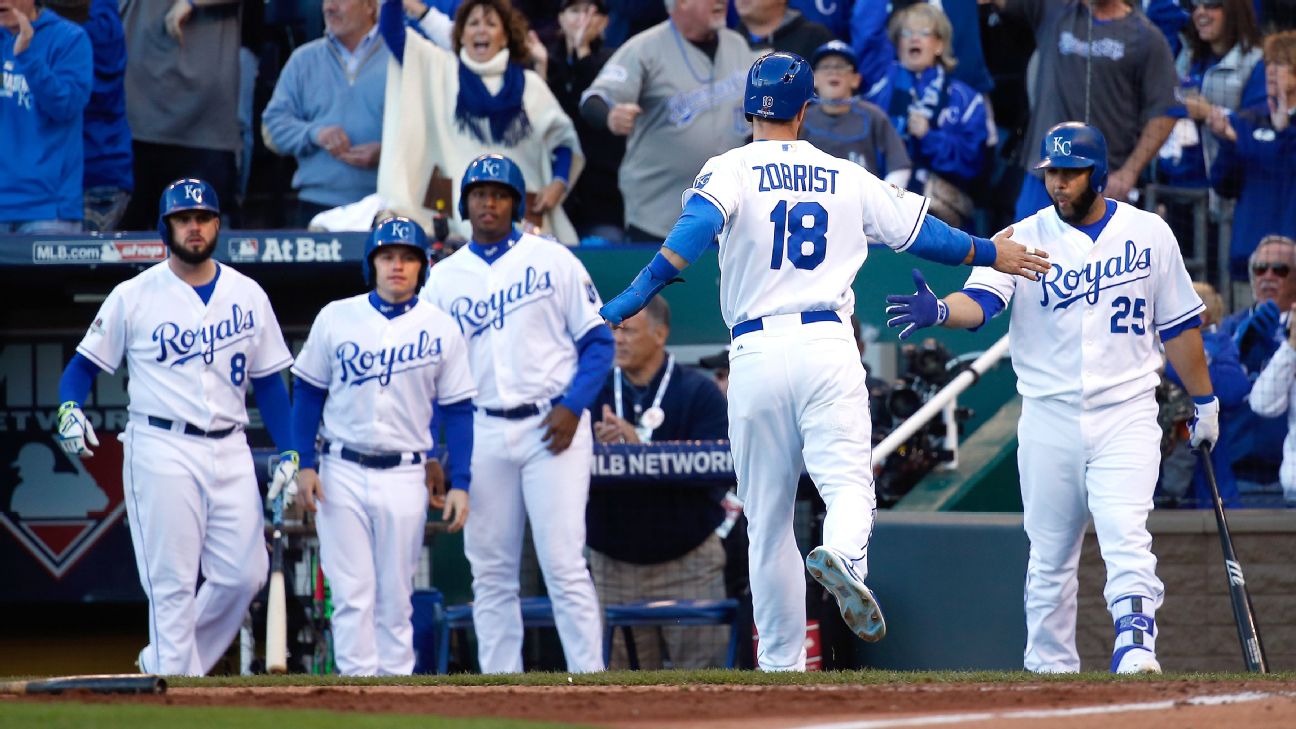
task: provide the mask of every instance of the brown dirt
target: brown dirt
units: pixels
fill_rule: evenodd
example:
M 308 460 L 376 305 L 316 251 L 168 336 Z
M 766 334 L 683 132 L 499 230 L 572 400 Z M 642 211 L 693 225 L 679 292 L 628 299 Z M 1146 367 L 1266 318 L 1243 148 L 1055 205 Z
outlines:
M 989 727 L 1009 723 L 1022 726 L 1046 724 L 1064 729 L 1106 729 L 1128 725 L 1147 729 L 1194 726 L 1296 727 L 1296 682 L 1172 682 L 973 684 L 922 684 L 851 686 L 751 687 L 746 686 L 546 687 L 391 687 L 176 688 L 164 695 L 140 697 L 83 695 L 60 697 L 27 697 L 36 701 L 75 700 L 93 702 L 130 702 L 180 706 L 205 705 L 458 716 L 492 716 L 576 723 L 621 729 L 730 729 L 776 729 L 843 722 L 878 722 L 972 712 L 1007 712 L 1175 700 L 1173 708 L 1055 718 L 998 716 L 941 726 Z M 1216 706 L 1195 706 L 1184 702 L 1198 696 L 1233 694 L 1251 691 L 1273 695 L 1260 701 Z

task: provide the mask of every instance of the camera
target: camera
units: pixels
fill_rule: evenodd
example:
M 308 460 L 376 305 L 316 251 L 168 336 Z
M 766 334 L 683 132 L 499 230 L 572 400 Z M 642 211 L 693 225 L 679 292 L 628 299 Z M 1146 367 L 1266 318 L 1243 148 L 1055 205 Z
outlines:
M 873 444 L 879 443 L 896 427 L 912 416 L 966 366 L 936 339 L 927 339 L 918 345 L 906 344 L 900 350 L 901 376 L 884 395 L 870 390 L 873 407 Z M 937 417 L 932 419 L 883 461 L 875 466 L 875 485 L 879 506 L 888 507 L 894 505 L 937 465 L 951 460 L 953 455 L 944 445 L 946 430 L 944 419 Z M 967 408 L 956 408 L 955 417 L 959 428 L 973 413 Z

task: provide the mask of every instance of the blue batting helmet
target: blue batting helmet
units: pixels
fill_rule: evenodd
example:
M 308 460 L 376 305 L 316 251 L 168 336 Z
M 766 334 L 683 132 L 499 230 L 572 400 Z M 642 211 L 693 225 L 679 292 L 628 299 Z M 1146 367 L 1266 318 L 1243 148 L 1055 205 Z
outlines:
M 407 217 L 396 216 L 382 221 L 371 233 L 365 244 L 363 260 L 363 272 L 366 285 L 373 286 L 375 278 L 373 259 L 375 253 L 382 247 L 397 246 L 406 246 L 417 250 L 422 259 L 423 263 L 419 279 L 419 287 L 425 282 L 428 275 L 431 246 L 424 230 L 419 224 Z
M 1041 159 L 1034 169 L 1061 168 L 1092 168 L 1090 187 L 1096 193 L 1101 194 L 1106 186 L 1108 174 L 1107 144 L 1101 131 L 1094 127 L 1078 122 L 1063 122 L 1046 131 L 1041 143 Z
M 795 118 L 807 102 L 814 98 L 813 71 L 811 65 L 797 54 L 784 51 L 777 51 L 763 56 L 755 61 L 751 67 L 745 87 L 744 113 L 750 118 L 754 116 L 774 120 L 789 120 Z
M 472 186 L 485 183 L 497 183 L 510 188 L 515 194 L 516 198 L 512 217 L 515 222 L 522 220 L 525 212 L 525 179 L 519 167 L 508 157 L 495 153 L 480 155 L 470 163 L 462 179 L 459 194 L 459 212 L 462 219 L 468 220 L 467 194 Z
M 207 182 L 194 178 L 183 178 L 172 183 L 165 188 L 160 198 L 159 206 L 158 229 L 162 242 L 171 245 L 171 235 L 166 220 L 171 215 L 179 212 L 191 210 L 204 210 L 220 215 L 219 200 L 214 188 Z

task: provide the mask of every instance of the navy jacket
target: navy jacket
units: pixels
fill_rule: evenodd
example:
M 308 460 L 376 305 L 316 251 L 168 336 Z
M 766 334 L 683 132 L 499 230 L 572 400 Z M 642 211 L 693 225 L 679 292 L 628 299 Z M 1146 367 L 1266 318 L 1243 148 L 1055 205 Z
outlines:
M 646 479 L 640 482 L 591 489 L 587 512 L 587 542 L 591 548 L 618 560 L 640 564 L 656 564 L 680 557 L 700 545 L 724 519 L 724 508 L 720 505 L 727 487 L 723 484 L 707 487 L 662 480 Z M 719 440 L 728 438 L 727 403 L 722 393 L 709 376 L 677 363 L 661 405 L 665 417 L 662 425 L 652 433 L 653 442 L 685 440 Z M 633 405 L 637 400 L 645 411 L 650 407 L 665 370 L 664 366 L 645 388 L 636 388 L 623 377 L 623 401 L 627 420 L 635 422 Z M 601 419 L 604 404 L 616 410 L 613 389 L 614 377 L 610 375 L 591 409 L 591 423 Z

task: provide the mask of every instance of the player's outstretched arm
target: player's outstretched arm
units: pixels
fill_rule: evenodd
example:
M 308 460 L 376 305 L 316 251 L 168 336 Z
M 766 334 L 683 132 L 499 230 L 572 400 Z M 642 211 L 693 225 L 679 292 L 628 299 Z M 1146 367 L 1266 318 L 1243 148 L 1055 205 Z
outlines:
M 1049 268 L 1046 252 L 1024 246 L 1011 239 L 1012 231 L 1011 226 L 991 240 L 975 236 L 949 226 L 928 213 L 924 218 L 918 233 L 909 247 L 900 249 L 922 258 L 947 265 L 989 266 L 1001 272 L 1036 280 L 1038 275 L 1047 272 Z
M 916 291 L 911 295 L 890 295 L 885 299 L 889 305 L 886 310 L 889 317 L 887 325 L 893 328 L 903 328 L 899 335 L 899 339 L 906 339 L 919 329 L 934 326 L 943 326 L 947 328 L 975 328 L 984 321 L 984 312 L 980 305 L 961 292 L 955 292 L 941 300 L 936 296 L 918 269 L 913 269 L 912 273 Z
M 718 208 L 701 195 L 693 195 L 686 204 L 683 212 L 655 257 L 636 277 L 628 288 L 606 303 L 600 310 L 600 314 L 612 327 L 617 327 L 626 319 L 635 315 L 664 287 L 679 280 L 678 275 L 701 255 L 704 250 L 716 239 L 724 224 L 724 216 Z

